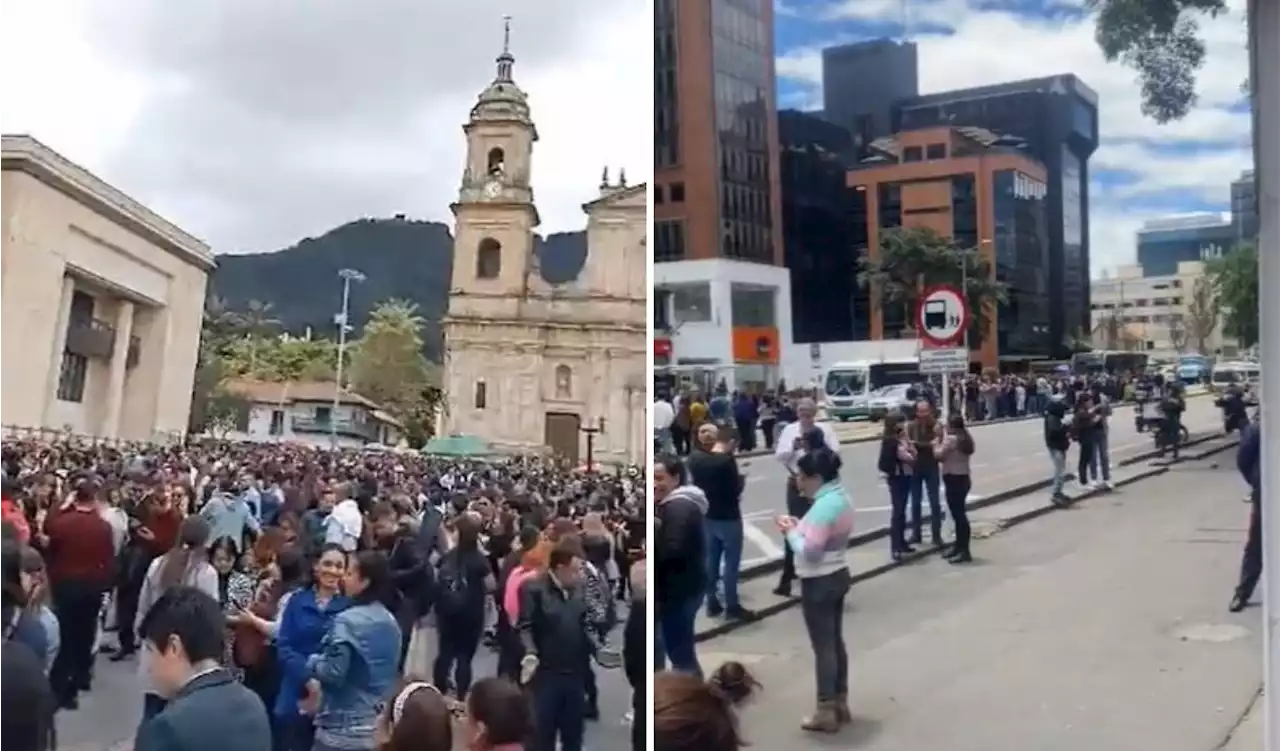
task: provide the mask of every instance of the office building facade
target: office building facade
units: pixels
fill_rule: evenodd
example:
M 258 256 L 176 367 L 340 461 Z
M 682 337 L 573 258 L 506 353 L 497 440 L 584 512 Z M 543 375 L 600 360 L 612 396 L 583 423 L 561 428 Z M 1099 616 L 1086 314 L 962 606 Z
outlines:
M 666 327 L 668 369 L 681 369 L 683 360 L 701 358 L 707 341 L 685 342 L 684 322 L 695 323 L 693 331 L 714 322 L 726 356 L 714 366 L 732 376 L 735 364 L 749 366 L 745 375 L 755 374 L 754 365 L 774 365 L 790 339 L 788 278 L 783 255 L 773 35 L 773 6 L 771 0 L 705 0 L 701 2 L 655 1 L 655 100 L 654 259 L 658 266 L 655 284 L 671 283 L 681 288 L 665 290 L 668 299 L 718 300 L 712 289 L 732 276 L 770 301 L 726 308 L 727 314 L 710 321 L 688 321 L 680 316 L 702 307 L 679 306 L 655 314 Z M 765 353 L 736 364 L 731 345 L 735 337 L 774 343 L 754 348 Z M 742 265 L 761 267 L 741 274 Z
M 1248 171 L 1230 185 L 1231 202 L 1231 217 L 1237 243 L 1256 242 L 1259 227 L 1257 195 L 1256 190 L 1257 183 L 1254 171 Z
M 866 147 L 875 139 L 893 134 L 895 105 L 899 102 L 913 100 L 919 93 L 918 51 L 915 43 L 878 39 L 826 48 L 822 51 L 823 117 L 849 131 L 856 147 Z
M 1022 139 L 1024 153 L 1047 169 L 1048 250 L 1050 335 L 1056 349 L 1055 357 L 1066 357 L 1074 334 L 1087 332 L 1090 322 L 1090 267 L 1088 195 L 1089 183 L 1088 161 L 1098 145 L 1098 96 L 1074 75 L 1068 74 L 928 95 L 898 103 L 894 124 L 902 130 L 948 125 L 975 126 Z
M 1236 244 L 1239 229 L 1229 220 L 1217 212 L 1152 220 L 1146 222 L 1137 235 L 1137 264 L 1148 277 L 1164 277 L 1176 274 L 1180 264 L 1211 260 L 1220 257 Z
M 1144 266 L 1122 266 L 1111 277 L 1092 281 L 1092 341 L 1099 349 L 1142 351 L 1153 357 L 1173 359 L 1180 355 L 1193 353 L 1234 356 L 1238 349 L 1237 342 L 1224 334 L 1221 318 L 1214 320 L 1206 319 L 1203 328 L 1197 320 L 1197 286 L 1208 283 L 1205 265 L 1202 261 L 1182 261 L 1176 264 L 1172 274 L 1153 274 Z
M 883 232 L 896 228 L 927 228 L 965 248 L 977 248 L 995 280 L 1006 285 L 1008 298 L 973 343 L 972 359 L 984 367 L 998 367 L 1001 362 L 1027 361 L 1052 357 L 1048 231 L 1047 168 L 1018 150 L 1004 145 L 998 135 L 984 129 L 935 127 L 901 133 L 872 142 L 873 157 L 848 173 L 847 184 L 864 196 L 865 217 L 869 258 L 878 259 Z M 912 312 L 897 304 L 882 303 L 873 292 L 870 308 L 870 339 L 912 337 Z
M 869 337 L 869 294 L 857 282 L 859 262 L 866 252 L 865 194 L 848 187 L 846 177 L 852 138 L 846 129 L 809 113 L 787 110 L 779 113 L 781 195 L 785 262 L 791 278 L 792 334 L 796 343 L 818 343 L 863 340 Z

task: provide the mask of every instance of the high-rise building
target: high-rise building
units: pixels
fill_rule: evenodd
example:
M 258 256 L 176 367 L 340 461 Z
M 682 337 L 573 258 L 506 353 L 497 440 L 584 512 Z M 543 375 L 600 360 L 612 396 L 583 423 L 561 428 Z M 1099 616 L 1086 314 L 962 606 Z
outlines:
M 918 51 L 916 43 L 878 39 L 826 48 L 822 53 L 822 75 L 824 108 L 822 116 L 848 130 L 858 146 L 864 147 L 875 139 L 892 134 L 894 130 L 894 107 L 898 102 L 915 98 L 919 94 Z
M 900 227 L 929 229 L 965 248 L 977 248 L 996 281 L 1006 285 L 1008 300 L 997 308 L 986 329 L 970 340 L 974 361 L 985 367 L 997 367 L 999 363 L 1051 358 L 1056 348 L 1050 332 L 1050 290 L 1047 219 L 1048 170 L 1009 141 L 988 130 L 970 127 L 932 127 L 899 133 L 873 142 L 868 149 L 873 155 L 847 174 L 848 185 L 864 194 L 865 218 L 869 258 L 878 259 L 883 231 Z M 873 299 L 870 309 L 870 339 L 898 338 L 910 329 L 912 313 L 899 304 Z M 924 280 L 925 283 L 958 282 L 960 279 Z
M 1255 172 L 1251 170 L 1245 172 L 1230 186 L 1232 223 L 1238 243 L 1249 242 L 1256 239 L 1259 227 Z
M 1210 260 L 1220 257 L 1235 245 L 1238 229 L 1220 213 L 1200 213 L 1196 214 L 1149 220 L 1137 234 L 1137 262 L 1146 277 L 1163 277 L 1176 274 L 1179 264 Z
M 780 204 L 772 0 L 655 0 L 655 164 L 654 195 L 655 324 L 666 333 L 656 342 L 671 370 L 699 385 L 774 384 L 781 377 L 778 364 L 791 339 L 789 277 L 784 265 Z
M 927 95 L 898 103 L 895 124 L 901 131 L 942 125 L 975 126 L 1023 139 L 1025 155 L 1046 166 L 1047 176 L 1049 311 L 1050 338 L 1055 344 L 1057 357 L 1068 355 L 1071 335 L 1087 332 L 1090 326 L 1090 265 L 1088 196 L 1089 181 L 1088 160 L 1098 145 L 1098 95 L 1071 73 L 1061 75 Z
M 853 139 L 845 128 L 809 113 L 787 110 L 779 112 L 780 163 L 783 231 L 786 265 L 790 272 L 792 296 L 792 334 L 797 343 L 839 342 L 868 339 L 869 331 L 869 294 L 857 282 L 859 260 L 866 252 L 867 242 L 865 208 L 858 212 L 856 204 L 865 201 L 865 194 L 848 187 L 846 178 Z

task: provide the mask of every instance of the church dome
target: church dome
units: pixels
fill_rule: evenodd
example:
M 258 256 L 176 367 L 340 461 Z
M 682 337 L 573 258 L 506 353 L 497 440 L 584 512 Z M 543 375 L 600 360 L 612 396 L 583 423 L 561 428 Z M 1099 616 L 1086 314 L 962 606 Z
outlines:
M 506 19 L 504 30 L 504 42 L 502 52 L 496 60 L 497 70 L 495 78 L 481 93 L 469 116 L 472 121 L 506 121 L 515 120 L 523 122 L 531 122 L 531 114 L 526 95 L 514 81 L 512 76 L 514 57 L 510 51 L 510 19 Z

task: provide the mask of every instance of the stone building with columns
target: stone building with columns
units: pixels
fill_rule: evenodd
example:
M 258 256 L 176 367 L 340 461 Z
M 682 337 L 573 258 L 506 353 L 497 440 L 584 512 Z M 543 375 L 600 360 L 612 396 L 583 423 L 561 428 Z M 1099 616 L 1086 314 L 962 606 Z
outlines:
M 0 313 L 3 382 L 0 394 L 0 419 L 7 428 L 32 428 L 127 440 L 172 440 L 186 433 L 208 276 L 216 263 L 209 247 L 29 135 L 3 135 L 0 223 L 2 274 Z
M 477 435 L 502 450 L 552 452 L 578 464 L 586 459 L 589 441 L 595 462 L 614 463 L 641 460 L 646 450 L 647 281 L 646 186 L 603 180 L 597 196 L 582 207 L 587 217 L 587 257 L 575 279 L 560 284 L 547 281 L 535 252 L 534 232 L 540 221 L 530 182 L 533 148 L 538 137 L 526 96 L 512 78 L 514 59 L 505 44 L 492 83 L 482 92 L 465 125 L 466 161 L 458 198 L 451 207 L 455 217 L 455 245 L 449 307 L 443 326 L 445 337 L 446 431 L 450 434 Z

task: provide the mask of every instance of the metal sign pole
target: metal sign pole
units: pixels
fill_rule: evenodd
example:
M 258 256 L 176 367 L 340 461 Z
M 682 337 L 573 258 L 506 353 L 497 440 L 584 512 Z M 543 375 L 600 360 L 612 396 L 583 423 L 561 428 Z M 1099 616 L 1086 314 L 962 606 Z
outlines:
M 1260 222 L 1258 242 L 1260 297 L 1260 351 L 1262 378 L 1261 404 L 1266 404 L 1280 395 L 1280 297 L 1274 281 L 1280 278 L 1280 140 L 1274 137 L 1280 126 L 1280 3 L 1264 0 L 1251 0 L 1249 7 L 1251 60 L 1250 78 L 1253 83 L 1253 94 L 1256 196 Z M 1261 466 L 1262 502 L 1262 536 L 1264 555 L 1263 580 L 1265 691 L 1265 749 L 1280 749 L 1280 438 L 1276 437 L 1280 419 L 1275 410 L 1264 407 Z

